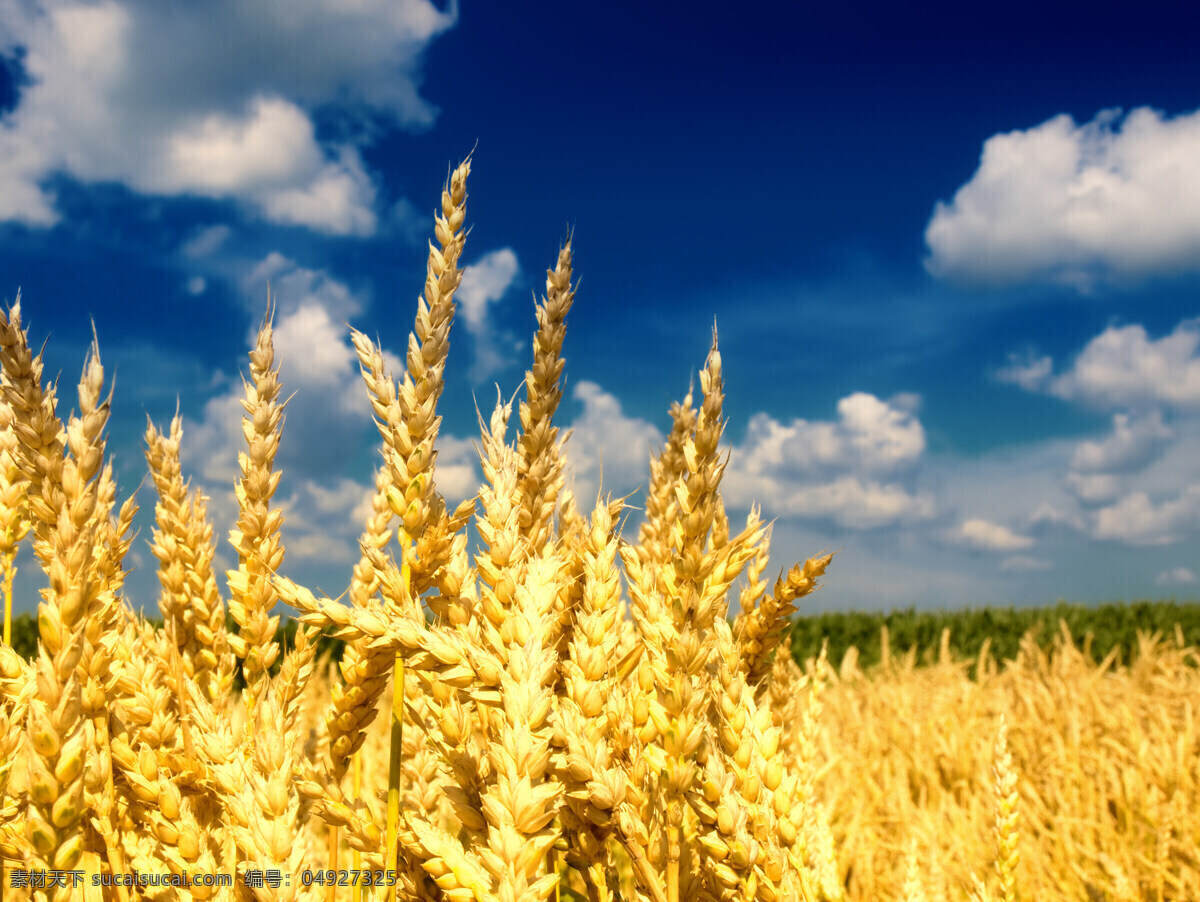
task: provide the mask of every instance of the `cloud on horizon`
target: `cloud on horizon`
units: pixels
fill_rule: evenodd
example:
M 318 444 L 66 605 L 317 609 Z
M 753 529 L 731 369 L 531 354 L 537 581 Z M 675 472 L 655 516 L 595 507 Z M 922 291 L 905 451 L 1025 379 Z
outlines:
M 1060 483 L 1070 500 L 1068 511 L 1042 504 L 1035 516 L 1038 521 L 1066 525 L 1099 542 L 1112 542 L 1131 547 L 1174 545 L 1200 533 L 1200 472 L 1187 452 L 1200 438 L 1200 318 L 1182 319 L 1170 333 L 1154 340 L 1142 325 L 1110 326 L 1087 342 L 1083 349 L 1056 375 L 1053 358 L 1028 349 L 1022 354 L 1010 354 L 1008 365 L 993 373 L 997 380 L 1095 410 L 1112 411 L 1109 434 L 1076 442 L 1065 460 Z

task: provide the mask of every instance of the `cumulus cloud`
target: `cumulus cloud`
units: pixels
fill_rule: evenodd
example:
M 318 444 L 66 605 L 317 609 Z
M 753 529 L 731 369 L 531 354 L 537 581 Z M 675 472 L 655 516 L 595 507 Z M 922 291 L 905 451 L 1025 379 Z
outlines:
M 375 191 L 356 150 L 345 147 L 339 149 L 340 164 L 323 167 L 300 185 L 265 192 L 259 201 L 267 219 L 280 224 L 302 226 L 337 235 L 371 235 L 376 229 L 376 216 L 372 209 Z
M 283 539 L 288 555 L 295 560 L 317 559 L 324 564 L 351 564 L 358 559 L 357 539 L 365 525 L 373 489 L 345 477 L 325 482 L 306 479 L 277 502 L 284 515 Z
M 446 500 L 448 506 L 452 509 L 464 500 L 476 495 L 482 479 L 477 440 L 459 438 L 443 433 L 439 435 L 435 472 L 436 487 Z
M 301 392 L 309 390 L 323 391 L 355 381 L 357 359 L 353 350 L 346 342 L 347 329 L 344 325 L 334 323 L 324 307 L 306 301 L 293 311 L 279 318 L 274 329 L 274 346 L 282 377 L 286 384 Z M 364 400 L 359 406 L 365 413 L 365 389 L 359 391 Z
M 1015 533 L 1007 527 L 981 518 L 971 518 L 962 522 L 949 536 L 951 541 L 982 551 L 1007 552 L 1030 549 L 1035 544 L 1032 538 Z
M 758 501 L 770 515 L 829 518 L 850 528 L 869 528 L 932 515 L 933 498 L 912 492 L 901 479 L 913 469 L 925 450 L 925 432 L 915 412 L 919 402 L 915 395 L 900 394 L 887 401 L 859 391 L 839 400 L 837 421 L 794 420 L 787 425 L 762 412 L 751 417 L 744 442 L 734 450 L 724 489 L 728 505 L 746 507 Z
M 867 529 L 897 524 L 902 521 L 927 518 L 933 514 L 933 500 L 930 496 L 914 494 L 902 486 L 846 475 L 822 484 L 793 486 L 783 495 L 772 495 L 762 499 L 763 511 L 776 516 L 793 516 L 805 518 L 829 518 L 841 526 L 856 529 Z
M 213 491 L 214 498 L 218 498 L 231 487 L 239 476 L 236 457 L 239 441 L 243 441 L 240 430 L 241 419 L 244 414 L 240 395 L 231 387 L 226 391 L 209 399 L 204 404 L 201 418 L 197 421 L 185 420 L 181 456 L 184 464 L 198 474 L 203 484 L 210 487 L 221 486 L 219 490 Z
M 281 315 L 289 315 L 304 306 L 319 307 L 332 319 L 347 321 L 360 313 L 366 305 L 346 285 L 322 270 L 315 270 L 302 266 L 278 252 L 271 252 L 251 268 L 239 283 L 248 309 L 259 315 L 263 312 L 266 296 L 266 286 L 270 285 L 272 296 Z
M 1200 524 L 1200 485 L 1192 485 L 1177 497 L 1157 502 L 1141 491 L 1131 492 L 1112 505 L 1095 512 L 1092 535 L 1096 539 L 1114 541 L 1137 546 L 1162 545 L 1177 542 Z
M 1086 529 L 1086 524 L 1081 516 L 1074 513 L 1063 511 L 1046 502 L 1041 502 L 1027 518 L 1028 527 L 1034 528 L 1046 525 L 1055 526 L 1064 526 L 1076 531 L 1081 532 Z
M 888 403 L 868 393 L 857 392 L 841 399 L 837 404 L 838 421 L 811 421 L 796 419 L 786 426 L 763 412 L 751 417 L 744 446 L 748 469 L 776 468 L 795 473 L 832 473 L 847 467 L 876 474 L 886 474 L 912 465 L 925 449 L 925 435 L 922 425 L 912 411 L 912 399 L 905 395 Z
M 1200 402 L 1200 317 L 1181 320 L 1171 333 L 1156 339 L 1150 337 L 1143 325 L 1110 326 L 1090 341 L 1064 372 L 1054 376 L 1052 359 L 1029 351 L 1009 355 L 1009 365 L 995 372 L 998 380 L 1015 384 L 1029 391 L 1047 394 L 1100 409 L 1149 408 L 1157 405 L 1196 409 Z
M 1110 504 L 1119 497 L 1130 477 L 1144 470 L 1162 457 L 1174 438 L 1174 431 L 1164 423 L 1161 411 L 1156 410 L 1136 415 L 1121 413 L 1113 414 L 1111 434 L 1099 440 L 1085 440 L 1075 446 L 1064 482 L 1067 489 L 1084 505 Z
M 468 329 L 474 333 L 482 331 L 486 321 L 489 304 L 499 300 L 506 294 L 519 270 L 517 258 L 511 248 L 503 248 L 484 255 L 479 261 L 464 268 L 461 282 L 456 297 L 461 309 L 464 322 Z
M 1055 374 L 1051 359 L 1029 351 L 1010 357 L 1010 365 L 996 374 L 1001 380 L 1095 409 L 1113 411 L 1108 434 L 1075 443 L 1064 463 L 1061 485 L 1077 506 L 1073 513 L 1042 506 L 1029 524 L 1057 523 L 1069 526 L 1094 540 L 1137 546 L 1165 545 L 1183 540 L 1200 528 L 1200 485 L 1186 450 L 1195 433 L 1195 415 L 1200 409 L 1200 318 L 1181 320 L 1169 334 L 1153 339 L 1142 325 L 1110 326 L 1090 340 L 1060 373 Z
M 286 407 L 276 466 L 285 473 L 276 499 L 285 515 L 284 539 L 291 561 L 318 560 L 322 567 L 348 564 L 357 559 L 357 539 L 370 509 L 372 487 L 344 476 L 347 450 L 377 440 L 370 407 L 346 324 L 334 320 L 330 312 L 358 309 L 359 302 L 345 286 L 325 274 L 301 268 L 280 255 L 272 255 L 258 264 L 259 275 L 270 272 L 277 287 L 273 341 Z M 246 442 L 242 433 L 244 389 L 240 378 L 220 382 L 196 419 L 186 419 L 182 452 L 184 467 L 211 498 L 210 512 L 223 531 L 233 524 L 238 510 L 232 489 L 240 474 L 237 457 Z M 438 488 L 452 505 L 475 494 L 479 481 L 478 457 L 471 442 L 445 434 L 440 438 L 436 474 Z M 399 371 L 399 358 L 384 352 L 393 374 Z M 325 580 L 331 571 L 318 568 L 311 571 Z M 254 342 L 259 324 L 257 320 L 246 344 Z
M 303 268 L 279 254 L 272 254 L 259 263 L 245 280 L 246 292 L 260 298 L 252 304 L 255 314 L 246 349 L 254 344 L 264 308 L 259 286 L 270 276 L 276 305 L 273 327 L 273 343 L 285 399 L 291 396 L 285 411 L 286 427 L 279 447 L 279 463 L 302 477 L 320 480 L 342 469 L 345 447 L 372 435 L 370 407 L 346 324 L 341 319 L 362 308 L 360 300 L 343 284 L 324 273 Z M 186 445 L 208 482 L 229 486 L 237 476 L 236 455 L 243 442 L 241 431 L 243 386 L 240 379 L 227 380 L 207 402 L 199 421 L 188 424 L 190 435 Z
M 1171 117 L 1142 106 L 1123 116 L 1120 110 L 1106 110 L 1081 126 L 1065 113 L 1029 129 L 995 135 L 985 142 L 977 171 L 949 203 L 938 202 L 924 235 L 930 253 L 925 263 L 931 274 L 960 281 L 998 285 L 1030 281 L 1053 281 L 1088 291 L 1100 280 L 1129 279 L 1195 269 L 1200 258 L 1200 111 Z
M 652 424 L 645 420 L 627 415 L 623 410 L 619 399 L 594 382 L 584 380 L 575 384 L 573 398 L 583 404 L 583 411 L 570 425 L 571 434 L 566 447 L 567 468 L 566 475 L 581 509 L 589 510 L 603 481 L 604 491 L 625 494 L 648 484 L 650 455 L 661 449 L 665 436 Z
M 85 183 L 118 182 L 139 193 L 164 196 L 188 195 L 235 200 L 269 221 L 340 235 L 366 235 L 376 230 L 375 189 L 359 154 L 361 132 L 330 143 L 318 140 L 311 113 L 333 103 L 412 129 L 427 128 L 436 112 L 418 93 L 419 63 L 424 48 L 456 21 L 456 8 L 441 13 L 429 0 L 368 0 L 335 6 L 315 0 L 269 0 L 249 6 L 236 0 L 168 7 L 148 0 L 110 0 L 95 3 L 72 0 L 33 0 L 20 6 L 7 2 L 0 30 L 0 49 L 8 54 L 21 47 L 27 83 L 17 107 L 0 121 L 0 219 L 46 228 L 59 220 L 55 197 L 43 185 L 59 173 Z
M 462 320 L 472 338 L 474 357 L 468 378 L 477 385 L 512 363 L 514 352 L 520 349 L 522 342 L 510 334 L 497 329 L 488 317 L 491 306 L 505 297 L 520 271 L 516 253 L 510 248 L 503 248 L 486 254 L 475 263 L 464 267 L 456 299 L 460 307 Z
M 1100 441 L 1085 441 L 1076 446 L 1071 463 L 1072 470 L 1088 473 L 1126 473 L 1139 471 L 1159 457 L 1175 434 L 1163 421 L 1161 411 L 1156 410 L 1136 418 L 1124 413 L 1114 414 L 1112 434 Z
M 1113 474 L 1068 472 L 1064 478 L 1064 485 L 1080 502 L 1086 505 L 1103 504 L 1115 500 L 1121 492 L 1123 483 L 1121 479 Z
M 1051 393 L 1062 398 L 1081 401 L 1098 407 L 1136 406 L 1158 403 L 1185 406 L 1200 405 L 1200 356 L 1196 353 L 1200 342 L 1200 319 L 1188 319 L 1180 322 L 1171 334 L 1152 340 L 1142 325 L 1112 326 L 1090 341 L 1069 370 L 1049 384 Z

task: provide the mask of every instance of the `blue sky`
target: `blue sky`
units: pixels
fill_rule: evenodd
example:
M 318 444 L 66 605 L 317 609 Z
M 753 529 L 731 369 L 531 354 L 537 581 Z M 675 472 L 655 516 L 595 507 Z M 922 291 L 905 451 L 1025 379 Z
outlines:
M 670 428 L 667 410 L 702 364 L 715 318 L 725 367 L 730 462 L 724 498 L 738 520 L 757 499 L 773 525 L 776 568 L 830 548 L 841 551 L 809 609 L 931 608 L 1195 596 L 1200 546 L 1200 107 L 1190 25 L 1141 7 L 1139 20 L 1108 20 L 1083 8 L 1008 7 L 985 18 L 950 9 L 760 3 L 751 16 L 726 4 L 660 5 L 432 4 L 419 0 L 213 2 L 0 0 L 0 298 L 21 303 L 69 410 L 94 321 L 107 371 L 117 379 L 109 443 L 124 493 L 144 477 L 141 439 L 147 416 L 165 428 L 178 402 L 184 417 L 184 471 L 208 493 L 220 536 L 233 524 L 242 371 L 271 283 L 285 389 L 294 390 L 281 447 L 287 574 L 336 595 L 349 578 L 377 444 L 345 322 L 402 352 L 421 288 L 433 213 L 446 172 L 474 147 L 464 275 L 447 377 L 438 482 L 452 501 L 475 493 L 475 409 L 517 389 L 530 357 L 534 294 L 571 228 L 580 287 L 568 325 L 563 425 L 571 428 L 572 479 L 581 498 L 593 498 L 602 465 L 606 488 L 623 494 L 646 484 L 648 456 Z M 140 606 L 158 597 L 149 539 L 154 495 L 144 485 L 128 594 Z M 17 609 L 32 609 L 39 577 L 30 555 L 22 556 Z

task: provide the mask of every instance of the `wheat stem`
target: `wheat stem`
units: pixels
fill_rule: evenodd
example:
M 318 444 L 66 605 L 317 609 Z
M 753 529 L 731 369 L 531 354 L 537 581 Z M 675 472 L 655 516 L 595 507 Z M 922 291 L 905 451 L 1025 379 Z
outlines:
M 328 840 L 327 868 L 336 872 L 338 867 L 338 856 L 339 830 L 337 825 L 330 825 L 327 832 Z M 326 902 L 336 902 L 336 882 L 332 881 L 326 890 Z
M 11 631 L 12 597 L 13 583 L 16 569 L 11 557 L 6 556 L 2 564 L 4 576 L 3 581 L 4 606 L 3 639 L 4 644 L 10 647 L 12 642 Z
M 400 787 L 402 775 L 405 665 L 403 652 L 397 651 L 395 658 L 392 709 L 389 743 L 389 775 L 387 797 L 386 844 L 387 858 L 385 870 L 392 869 L 399 870 L 398 853 L 398 829 L 400 814 Z M 400 578 L 406 588 L 411 585 L 410 545 L 406 532 L 402 525 L 398 530 L 398 544 L 401 557 Z

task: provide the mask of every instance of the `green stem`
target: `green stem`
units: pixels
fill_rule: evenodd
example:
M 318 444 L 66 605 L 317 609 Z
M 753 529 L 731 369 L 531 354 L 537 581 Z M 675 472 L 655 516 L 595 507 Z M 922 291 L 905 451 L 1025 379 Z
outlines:
M 339 832 L 336 825 L 329 825 L 327 833 L 327 857 L 328 869 L 333 870 L 336 874 L 338 866 L 338 856 Z M 336 902 L 336 896 L 337 880 L 331 881 L 326 890 L 326 902 Z
M 390 740 L 386 841 L 387 859 L 385 863 L 385 870 L 398 869 L 398 831 L 402 752 L 404 688 L 404 678 L 405 670 L 402 654 L 396 653 Z
M 4 573 L 3 584 L 4 604 L 3 627 L 3 643 L 11 648 L 11 629 L 12 595 L 13 581 L 16 569 L 14 563 L 15 551 L 12 556 L 6 556 L 2 564 Z M 3 856 L 0 854 L 0 902 L 5 899 L 5 885 L 7 881 L 6 865 Z
M 397 652 L 395 659 L 389 758 L 389 778 L 387 800 L 386 848 L 387 856 L 384 870 L 398 870 L 398 826 L 400 807 L 400 794 L 403 728 L 405 693 L 404 689 L 405 668 L 402 653 Z M 407 587 L 411 587 L 411 567 L 409 561 L 410 553 L 407 536 L 403 526 L 398 529 L 398 548 L 400 556 L 402 582 Z
M 4 580 L 3 584 L 4 602 L 3 639 L 5 644 L 11 647 L 11 630 L 13 583 L 16 570 L 14 558 L 15 558 L 15 551 L 13 556 L 6 557 L 3 562 Z
M 352 773 L 354 800 L 359 800 L 362 796 L 362 758 L 360 753 L 355 753 L 352 762 Z M 368 891 L 360 882 L 352 891 L 351 895 L 353 902 L 364 902 L 368 897 Z M 362 867 L 362 854 L 356 847 L 352 852 L 353 869 L 361 875 Z

